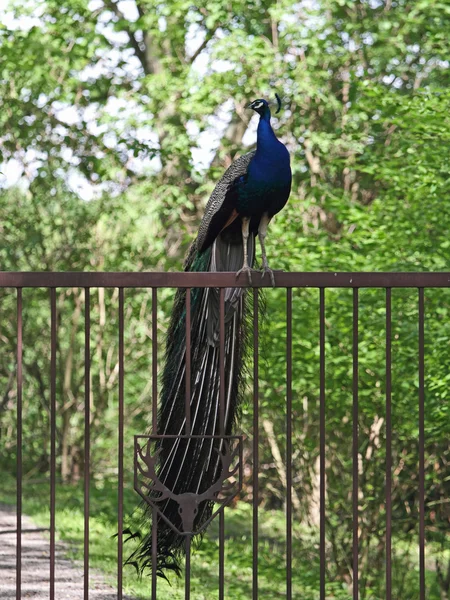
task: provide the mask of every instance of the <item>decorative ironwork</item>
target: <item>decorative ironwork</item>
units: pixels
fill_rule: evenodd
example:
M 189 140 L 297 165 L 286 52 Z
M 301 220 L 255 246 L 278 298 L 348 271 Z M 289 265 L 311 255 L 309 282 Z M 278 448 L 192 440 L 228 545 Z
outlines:
M 135 439 L 134 470 L 134 488 L 144 501 L 157 510 L 158 514 L 170 525 L 175 532 L 181 535 L 196 535 L 206 528 L 209 524 L 242 490 L 243 469 L 242 446 L 242 436 L 161 436 L 155 435 L 149 436 L 137 435 Z M 159 479 L 158 474 L 165 467 L 157 462 L 161 450 L 154 449 L 155 443 L 158 439 L 173 439 L 174 443 L 179 439 L 187 440 L 191 439 L 220 440 L 220 448 L 215 448 L 219 474 L 214 484 L 201 493 L 186 492 L 180 493 L 175 493 L 171 490 Z M 160 510 L 161 501 L 172 500 L 177 502 L 182 523 L 182 530 L 168 520 Z M 200 504 L 206 501 L 215 502 L 218 506 L 209 519 L 196 529 L 194 524 Z

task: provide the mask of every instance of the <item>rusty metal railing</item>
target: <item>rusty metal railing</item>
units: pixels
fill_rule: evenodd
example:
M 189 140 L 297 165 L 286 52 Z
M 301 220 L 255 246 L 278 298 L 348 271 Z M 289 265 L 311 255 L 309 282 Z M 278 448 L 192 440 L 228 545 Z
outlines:
M 16 599 L 21 599 L 22 501 L 22 448 L 23 440 L 22 421 L 23 341 L 22 330 L 23 288 L 48 288 L 50 293 L 51 337 L 50 408 L 51 453 L 50 464 L 50 549 L 49 588 L 50 600 L 55 600 L 56 418 L 56 355 L 57 349 L 56 288 L 85 287 L 85 357 L 84 540 L 84 600 L 89 599 L 89 557 L 90 407 L 89 399 L 90 363 L 90 321 L 89 288 L 110 287 L 119 289 L 118 319 L 119 391 L 118 442 L 118 508 L 117 599 L 122 599 L 122 575 L 123 553 L 122 547 L 124 467 L 123 463 L 124 435 L 124 288 L 152 288 L 152 381 L 153 431 L 156 432 L 157 396 L 157 288 L 187 288 L 186 303 L 190 303 L 190 290 L 195 287 L 248 287 L 246 277 L 236 278 L 234 273 L 23 273 L 1 272 L 0 288 L 15 288 L 17 301 L 17 526 Z M 392 475 L 392 398 L 391 367 L 392 363 L 391 292 L 393 288 L 418 288 L 419 408 L 419 546 L 420 600 L 425 600 L 425 498 L 424 359 L 424 288 L 450 288 L 450 273 L 287 273 L 277 272 L 276 288 L 286 288 L 286 405 L 287 415 L 292 414 L 292 288 L 315 288 L 319 289 L 320 407 L 320 599 L 325 600 L 326 567 L 325 456 L 326 439 L 325 418 L 326 397 L 325 388 L 325 288 L 353 288 L 353 427 L 352 450 L 353 478 L 353 600 L 359 599 L 358 548 L 358 317 L 360 288 L 384 288 L 386 315 L 386 468 L 385 478 L 386 528 L 386 600 L 392 600 L 392 510 L 391 497 Z M 292 495 L 292 420 L 287 418 L 286 465 L 286 599 L 295 598 L 292 588 L 292 524 L 293 518 Z M 253 469 L 258 472 L 258 378 L 259 333 L 258 328 L 258 287 L 271 287 L 270 280 L 255 273 L 253 277 L 254 298 L 253 327 L 254 390 L 253 435 Z M 256 476 L 253 491 L 253 599 L 259 598 L 258 585 L 258 480 Z M 224 598 L 224 520 L 221 512 L 219 532 L 219 597 Z M 223 346 L 224 303 L 222 291 L 220 298 L 220 314 L 221 336 Z M 188 551 L 185 598 L 189 597 L 189 567 L 190 555 Z M 157 598 L 157 579 L 154 571 L 151 585 L 153 599 Z M 189 377 L 186 377 L 187 424 L 189 422 Z M 223 365 L 221 361 L 221 397 L 223 401 Z M 188 357 L 190 337 L 187 333 Z

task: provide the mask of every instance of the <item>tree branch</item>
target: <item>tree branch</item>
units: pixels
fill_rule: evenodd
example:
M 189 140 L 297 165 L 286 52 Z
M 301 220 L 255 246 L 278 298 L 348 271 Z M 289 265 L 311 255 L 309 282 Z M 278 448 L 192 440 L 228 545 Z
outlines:
M 9 396 L 15 376 L 15 371 L 11 371 L 9 376 L 5 391 L 3 395 L 3 397 L 0 402 L 0 412 L 4 410 L 6 410 L 6 405 L 9 399 Z
M 144 71 L 147 75 L 153 72 L 151 68 L 149 68 L 146 52 L 142 50 L 131 29 L 127 27 L 123 27 L 122 31 L 123 30 L 127 35 L 129 39 L 130 45 L 134 50 L 136 55 L 140 62 L 142 66 Z M 104 0 L 104 5 L 109 9 L 122 21 L 127 21 L 125 16 L 116 3 L 111 0 Z
M 207 32 L 204 40 L 199 46 L 193 54 L 189 57 L 188 62 L 192 64 L 201 53 L 203 51 L 214 36 L 220 24 L 216 24 L 218 25 L 215 25 L 213 29 L 212 29 Z

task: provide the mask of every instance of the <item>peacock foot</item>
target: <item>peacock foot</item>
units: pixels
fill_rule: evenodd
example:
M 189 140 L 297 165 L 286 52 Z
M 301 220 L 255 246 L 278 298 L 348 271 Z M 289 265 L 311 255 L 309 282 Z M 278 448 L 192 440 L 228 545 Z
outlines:
M 251 274 L 253 270 L 252 268 L 247 265 L 243 264 L 245 265 L 236 273 L 236 278 L 238 278 L 241 274 L 242 273 L 246 273 L 248 274 L 248 278 L 250 285 L 252 285 L 252 281 Z
M 275 287 L 275 279 L 273 271 L 269 268 L 268 264 L 264 265 L 262 269 L 262 273 L 261 278 L 263 279 L 266 273 L 269 274 L 271 280 L 272 286 L 273 287 Z

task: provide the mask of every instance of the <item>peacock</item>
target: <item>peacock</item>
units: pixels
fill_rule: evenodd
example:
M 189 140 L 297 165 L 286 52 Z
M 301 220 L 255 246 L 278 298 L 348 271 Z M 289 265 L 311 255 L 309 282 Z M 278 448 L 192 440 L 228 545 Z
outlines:
M 197 437 L 182 437 L 185 431 L 186 313 L 186 290 L 179 289 L 175 298 L 167 339 L 158 417 L 158 434 L 172 437 L 159 439 L 156 446 L 157 466 L 155 470 L 159 485 L 177 495 L 187 492 L 202 494 L 218 480 L 218 456 L 224 451 L 220 439 L 207 437 L 220 434 L 219 417 L 220 374 L 219 349 L 219 290 L 214 288 L 196 288 L 191 291 L 191 327 L 190 434 Z M 255 241 L 258 234 L 262 255 L 262 272 L 270 277 L 274 286 L 274 275 L 268 264 L 265 242 L 269 221 L 286 205 L 291 189 L 290 155 L 285 145 L 278 140 L 272 128 L 269 103 L 264 99 L 256 99 L 247 106 L 259 115 L 256 150 L 236 159 L 218 182 L 210 197 L 196 238 L 189 249 L 184 266 L 184 271 L 203 272 L 233 271 L 238 278 L 242 273 L 252 284 L 251 275 L 255 259 Z M 246 335 L 245 303 L 245 288 L 227 288 L 224 293 L 225 318 L 225 389 L 224 431 L 227 436 L 233 432 L 243 391 L 243 365 Z M 185 545 L 185 536 L 174 531 L 170 524 L 182 531 L 182 510 L 175 500 L 169 498 L 159 506 L 161 513 L 151 527 L 157 527 L 157 573 L 163 576 L 168 569 L 180 574 Z M 139 546 L 129 559 L 141 573 L 152 568 L 152 531 L 140 539 Z M 211 516 L 214 502 L 205 499 L 196 510 L 193 530 L 197 531 Z M 277 94 L 278 112 L 282 106 Z M 151 511 L 148 507 L 146 518 L 150 519 Z M 158 495 L 156 483 L 153 494 Z

